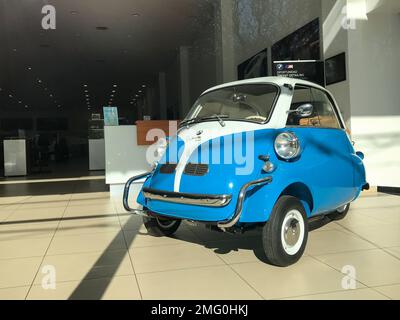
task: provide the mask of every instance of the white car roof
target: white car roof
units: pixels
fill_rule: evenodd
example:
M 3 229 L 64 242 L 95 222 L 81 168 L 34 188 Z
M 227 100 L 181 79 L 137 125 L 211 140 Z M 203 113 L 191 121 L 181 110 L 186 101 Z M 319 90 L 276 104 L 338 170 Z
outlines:
M 287 84 L 294 86 L 297 84 L 301 84 L 315 87 L 320 89 L 326 91 L 326 89 L 319 85 L 312 82 L 307 81 L 299 79 L 283 77 L 264 77 L 260 78 L 255 78 L 251 79 L 243 80 L 227 83 L 213 87 L 209 89 L 202 93 L 204 94 L 208 92 L 227 87 L 238 85 L 249 84 L 272 83 L 277 85 L 281 87 Z

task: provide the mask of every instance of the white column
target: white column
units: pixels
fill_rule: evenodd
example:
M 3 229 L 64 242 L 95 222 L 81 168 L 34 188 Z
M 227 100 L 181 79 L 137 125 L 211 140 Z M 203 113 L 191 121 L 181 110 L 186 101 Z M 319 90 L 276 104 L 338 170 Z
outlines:
M 215 37 L 216 45 L 217 67 L 217 73 L 216 78 L 218 83 L 224 83 L 237 80 L 237 75 L 234 50 L 234 36 L 235 32 L 234 27 L 234 0 L 219 0 L 215 12 Z
M 164 72 L 160 72 L 159 75 L 159 89 L 160 109 L 160 119 L 167 119 L 167 96 L 166 77 L 166 73 Z
M 190 64 L 189 57 L 189 46 L 181 46 L 179 50 L 180 77 L 180 102 L 179 118 L 182 119 L 185 117 L 191 106 L 190 95 L 190 75 L 189 62 Z

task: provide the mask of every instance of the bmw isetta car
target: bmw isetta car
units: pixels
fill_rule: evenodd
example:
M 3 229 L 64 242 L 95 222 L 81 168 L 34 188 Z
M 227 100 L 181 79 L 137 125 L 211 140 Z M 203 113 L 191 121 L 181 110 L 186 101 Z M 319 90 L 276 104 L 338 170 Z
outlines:
M 355 152 L 340 111 L 332 95 L 325 89 L 313 83 L 296 79 L 276 77 L 267 77 L 224 84 L 205 91 L 196 102 L 185 119 L 181 122 L 176 136 L 170 138 L 161 159 L 151 172 L 131 178 L 126 184 L 124 194 L 124 207 L 133 213 L 143 215 L 144 223 L 149 233 L 158 236 L 169 236 L 176 232 L 182 220 L 205 225 L 213 230 L 225 232 L 243 232 L 255 227 L 262 227 L 262 241 L 267 261 L 274 265 L 284 267 L 295 263 L 302 257 L 307 241 L 310 222 L 320 219 L 337 220 L 345 218 L 351 204 L 363 190 L 368 190 L 362 152 Z M 146 179 L 136 200 L 144 209 L 131 209 L 128 199 L 130 185 L 140 179 Z

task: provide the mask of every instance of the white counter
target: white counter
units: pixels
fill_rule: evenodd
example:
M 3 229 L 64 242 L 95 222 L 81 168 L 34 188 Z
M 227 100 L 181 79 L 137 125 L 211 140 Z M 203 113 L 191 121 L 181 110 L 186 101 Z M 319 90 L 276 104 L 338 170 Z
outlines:
M 104 170 L 105 168 L 105 140 L 103 139 L 89 139 L 88 143 L 89 147 L 89 170 Z
M 26 157 L 26 139 L 11 139 L 9 140 L 4 140 L 4 174 L 7 178 L 7 176 L 24 176 L 27 174 Z
M 105 140 L 106 178 L 106 184 L 110 184 L 110 191 L 111 197 L 122 197 L 124 186 L 127 180 L 133 176 L 150 171 L 151 169 L 151 164 L 148 164 L 146 160 L 146 154 L 147 146 L 137 146 L 137 133 L 136 126 L 105 126 L 104 131 Z M 133 206 L 131 199 L 135 199 L 142 185 L 143 181 L 133 184 L 132 184 L 129 203 Z

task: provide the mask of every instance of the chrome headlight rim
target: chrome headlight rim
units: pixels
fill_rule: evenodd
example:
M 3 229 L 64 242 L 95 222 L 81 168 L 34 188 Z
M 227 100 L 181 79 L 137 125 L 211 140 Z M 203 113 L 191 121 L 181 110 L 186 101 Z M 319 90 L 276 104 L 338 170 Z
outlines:
M 288 131 L 287 132 L 283 132 L 281 133 L 275 138 L 274 147 L 275 152 L 280 159 L 287 161 L 293 160 L 299 157 L 299 156 L 301 152 L 301 147 L 300 142 L 298 138 L 295 133 Z M 286 140 L 292 149 L 293 152 L 290 152 L 286 154 L 282 152 L 282 151 L 278 144 L 279 144 L 279 139 Z

